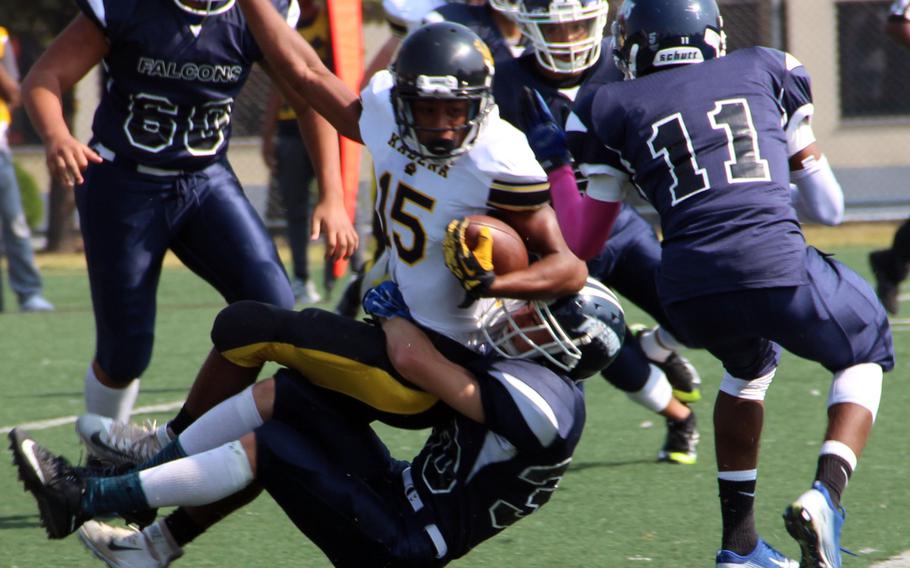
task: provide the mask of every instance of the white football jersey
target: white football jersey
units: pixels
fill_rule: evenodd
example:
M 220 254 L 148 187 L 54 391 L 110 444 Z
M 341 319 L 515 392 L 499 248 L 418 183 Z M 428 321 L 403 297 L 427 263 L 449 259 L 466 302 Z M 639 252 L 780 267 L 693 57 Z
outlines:
M 423 159 L 407 150 L 401 141 L 390 97 L 393 80 L 388 70 L 377 73 L 362 94 L 363 110 L 359 125 L 363 140 L 372 155 L 377 185 L 376 205 L 390 249 L 389 274 L 398 285 L 415 321 L 470 347 L 475 347 L 478 340 L 478 317 L 493 300 L 483 298 L 464 310 L 458 307 L 466 295 L 461 285 L 445 264 L 442 244 L 450 221 L 496 209 L 517 211 L 538 209 L 549 202 L 549 187 L 546 176 L 521 132 L 499 117 L 498 110 L 493 107 L 471 150 L 445 165 Z
M 402 38 L 414 29 L 422 25 L 425 15 L 446 4 L 446 0 L 381 0 L 386 19 L 394 35 Z

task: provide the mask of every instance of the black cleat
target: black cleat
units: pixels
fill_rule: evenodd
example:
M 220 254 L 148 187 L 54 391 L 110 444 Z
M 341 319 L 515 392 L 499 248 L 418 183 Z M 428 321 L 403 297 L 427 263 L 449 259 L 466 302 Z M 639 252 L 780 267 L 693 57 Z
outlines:
M 687 404 L 695 402 L 701 399 L 701 378 L 696 369 L 688 359 L 674 352 L 663 363 L 649 358 L 649 361 L 659 368 L 665 375 L 673 390 L 673 396 L 678 400 Z M 642 334 L 650 329 L 642 328 L 635 331 L 635 337 L 640 343 Z
M 688 359 L 674 352 L 663 362 L 652 362 L 663 371 L 673 389 L 673 396 L 683 403 L 692 403 L 701 399 L 701 378 L 694 366 Z
M 78 469 L 71 466 L 65 458 L 54 455 L 39 445 L 22 430 L 17 428 L 8 434 L 14 464 L 18 470 L 20 480 L 24 483 L 26 491 L 31 492 L 37 501 L 42 525 L 51 539 L 62 539 L 75 531 L 87 518 L 81 508 L 81 500 L 86 484 L 83 473 Z
M 691 412 L 687 419 L 680 421 L 667 420 L 667 433 L 664 444 L 658 454 L 658 461 L 687 465 L 692 465 L 696 463 L 697 459 L 696 447 L 701 437 L 697 429 L 695 413 Z
M 876 292 L 883 306 L 889 314 L 896 315 L 899 310 L 899 301 L 898 296 L 901 281 L 907 277 L 907 267 L 895 262 L 890 248 L 871 252 L 869 256 L 869 262 L 876 281 Z

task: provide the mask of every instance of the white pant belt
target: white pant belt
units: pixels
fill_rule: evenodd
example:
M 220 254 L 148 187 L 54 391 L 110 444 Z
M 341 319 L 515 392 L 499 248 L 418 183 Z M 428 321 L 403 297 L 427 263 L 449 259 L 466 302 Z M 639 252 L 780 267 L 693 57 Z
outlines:
M 174 176 L 184 174 L 183 170 L 157 168 L 156 167 L 146 166 L 128 161 L 134 165 L 137 172 L 149 175 L 160 176 Z M 112 150 L 100 143 L 95 143 L 92 148 L 106 161 L 115 162 L 117 158 L 116 153 Z
M 402 477 L 405 495 L 413 510 L 417 512 L 423 509 L 424 505 L 414 485 L 410 466 L 402 471 Z M 437 551 L 436 558 L 439 559 L 443 558 L 447 552 L 447 544 L 438 526 L 434 523 L 425 526 L 424 529 Z

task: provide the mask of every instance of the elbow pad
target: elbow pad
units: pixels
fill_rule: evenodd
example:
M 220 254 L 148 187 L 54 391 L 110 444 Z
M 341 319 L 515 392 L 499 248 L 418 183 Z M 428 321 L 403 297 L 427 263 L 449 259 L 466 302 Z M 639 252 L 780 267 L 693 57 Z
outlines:
M 800 217 L 827 225 L 837 225 L 843 221 L 844 209 L 844 198 L 843 191 L 832 170 L 826 157 L 824 156 L 817 160 L 811 157 L 803 160 L 803 169 L 791 171 L 791 180 L 797 189 L 794 199 L 794 205 Z

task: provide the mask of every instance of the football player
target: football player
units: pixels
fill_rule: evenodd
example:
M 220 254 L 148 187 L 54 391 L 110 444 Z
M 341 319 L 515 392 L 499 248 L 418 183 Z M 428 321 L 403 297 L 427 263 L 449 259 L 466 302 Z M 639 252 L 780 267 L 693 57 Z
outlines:
M 828 425 L 819 454 L 815 482 L 784 511 L 785 524 L 802 549 L 801 566 L 840 567 L 841 497 L 871 430 L 880 402 L 883 373 L 894 368 L 892 338 L 886 315 L 868 285 L 852 270 L 806 244 L 789 198 L 790 177 L 800 188 L 836 183 L 807 123 L 813 109 L 807 71 L 791 54 L 760 47 L 742 49 L 725 56 L 725 36 L 719 11 L 714 0 L 626 0 L 613 26 L 615 56 L 628 81 L 608 84 L 576 102 L 575 111 L 590 133 L 609 150 L 610 161 L 598 166 L 605 175 L 590 179 L 585 198 L 567 191 L 553 197 L 561 223 L 576 214 L 588 219 L 613 211 L 624 181 L 631 181 L 659 212 L 664 236 L 658 288 L 665 312 L 683 342 L 707 349 L 722 362 L 725 372 L 715 406 L 715 437 L 723 528 L 722 547 L 716 558 L 717 566 L 797 566 L 758 537 L 753 514 L 764 397 L 777 368 L 781 348 L 819 363 L 834 374 L 828 398 Z M 541 125 L 540 135 L 528 135 L 538 152 L 558 163 L 565 152 L 552 125 Z M 601 228 L 576 222 L 566 233 L 567 240 L 580 243 L 603 237 Z
M 892 314 L 897 314 L 899 310 L 899 296 L 900 284 L 906 279 L 910 262 L 910 219 L 899 227 L 893 238 L 893 242 L 890 248 L 874 251 L 869 256 L 869 260 L 877 285 L 876 291 L 882 303 L 888 312 Z M 886 31 L 890 37 L 900 44 L 910 47 L 910 0 L 895 0 L 891 7 L 890 13 L 886 25 Z
M 657 295 L 656 275 L 660 260 L 660 245 L 652 228 L 630 205 L 623 205 L 606 246 L 600 254 L 589 262 L 589 272 L 646 311 L 663 326 L 628 334 L 617 362 L 603 372 L 604 377 L 636 402 L 666 418 L 668 432 L 657 459 L 673 463 L 694 464 L 697 458 L 696 447 L 698 440 L 695 415 L 681 400 L 692 403 L 700 398 L 700 378 L 692 365 L 676 351 L 680 345 L 667 330 L 668 325 Z M 583 0 L 555 3 L 544 0 L 518 1 L 514 16 L 533 48 L 520 57 L 499 63 L 494 83 L 494 96 L 503 118 L 520 128 L 524 126 L 522 116 L 524 87 L 539 92 L 553 116 L 558 117 L 560 126 L 565 127 L 577 94 L 590 80 L 597 84 L 623 80 L 610 57 L 601 57 L 602 53 L 610 53 L 610 41 L 603 39 L 609 5 L 603 0 Z M 584 158 L 587 153 L 605 151 L 599 144 L 591 144 L 584 132 L 569 132 L 569 148 L 577 163 L 597 161 Z M 583 190 L 587 181 L 584 173 L 575 169 L 577 185 Z
M 546 199 L 547 185 L 523 134 L 497 117 L 491 101 L 492 58 L 479 38 L 461 25 L 444 23 L 425 27 L 408 37 L 391 73 L 380 73 L 359 100 L 322 67 L 314 70 L 322 77 L 316 81 L 329 88 L 303 90 L 324 103 L 322 109 L 349 135 L 359 139 L 361 131 L 373 155 L 381 194 L 376 207 L 384 221 L 391 248 L 389 273 L 398 284 L 414 321 L 467 347 L 481 349 L 485 340 L 477 321 L 496 302 L 487 295 L 546 299 L 563 296 L 584 284 L 585 266 L 568 251 Z M 107 422 L 102 431 L 80 432 L 89 443 L 107 445 L 111 454 L 128 453 L 140 462 L 218 402 L 241 391 L 254 381 L 265 354 L 303 370 L 319 363 L 321 346 L 309 344 L 309 365 L 293 359 L 298 350 L 269 349 L 269 345 L 290 342 L 250 339 L 212 352 L 179 415 L 165 427 L 152 432 Z M 526 238 L 529 248 L 541 257 L 526 269 L 499 276 L 494 275 L 489 247 L 474 252 L 463 243 L 464 216 L 490 210 L 498 210 Z M 330 387 L 381 409 L 406 416 L 425 412 L 435 401 L 422 392 L 398 387 L 385 380 L 335 380 Z M 359 341 L 342 341 L 346 349 L 321 361 L 353 360 L 351 367 L 358 372 Z M 313 81 L 311 53 L 303 40 L 291 49 L 302 49 L 307 65 L 296 74 Z M 280 49 L 277 64 L 296 64 L 295 51 Z M 233 381 L 226 368 L 244 367 L 242 380 Z M 379 406 L 403 392 L 405 405 Z M 324 327 L 315 324 L 308 336 L 318 339 Z M 258 13 L 277 18 L 277 12 L 262 9 Z M 349 125 L 352 112 L 361 124 Z
M 253 302 L 236 303 L 224 312 L 235 312 L 242 306 L 259 307 L 259 317 L 232 318 L 235 333 L 244 334 L 266 322 L 307 332 L 318 317 L 324 337 L 357 342 L 359 348 L 386 347 L 392 365 L 429 396 L 437 397 L 450 409 L 435 422 L 433 433 L 411 465 L 394 459 L 370 427 L 374 408 L 315 385 L 317 381 L 287 369 L 211 409 L 174 443 L 138 469 L 112 477 L 91 477 L 48 453 L 18 429 L 10 435 L 16 462 L 27 488 L 35 494 L 49 538 L 64 538 L 92 516 L 176 505 L 185 507 L 139 532 L 90 521 L 79 531 L 82 541 L 111 566 L 167 566 L 190 540 L 236 507 L 228 499 L 243 492 L 255 494 L 254 479 L 259 481 L 298 526 L 337 565 L 443 565 L 545 504 L 569 465 L 584 422 L 584 398 L 574 379 L 597 372 L 618 354 L 624 322 L 618 300 L 602 284 L 591 279 L 580 292 L 551 303 L 522 302 L 505 309 L 502 303 L 482 318 L 486 336 L 504 358 L 469 351 L 448 339 L 414 325 L 392 281 L 366 295 L 365 305 L 382 323 L 382 329 L 349 334 L 355 321 L 313 308 L 297 313 Z M 455 362 L 436 349 L 445 343 L 464 352 Z M 200 516 L 209 522 L 187 533 L 186 524 L 199 522 Z M 244 412 L 230 420 L 242 399 Z
M 430 12 L 423 18 L 423 24 L 441 21 L 449 21 L 459 23 L 472 29 L 488 46 L 497 64 L 509 60 L 525 51 L 527 44 L 514 18 L 516 13 L 517 3 L 508 1 L 499 0 L 473 3 L 450 2 L 441 6 Z
M 234 0 L 156 2 L 79 0 L 80 13 L 35 64 L 23 84 L 27 111 L 44 143 L 50 172 L 59 183 L 75 188 L 96 320 L 96 352 L 84 378 L 87 411 L 126 420 L 138 393 L 139 377 L 149 364 L 153 341 L 156 291 L 164 254 L 171 249 L 187 266 L 215 287 L 229 303 L 248 298 L 288 307 L 294 302 L 288 279 L 269 234 L 243 192 L 226 158 L 233 104 L 253 65 L 263 58 Z M 337 138 L 330 125 L 285 85 L 280 73 L 271 76 L 298 111 L 302 132 L 317 168 L 322 198 L 314 211 L 313 224 L 326 234 L 329 256 L 344 258 L 356 248 L 357 238 L 343 206 L 340 191 Z M 64 120 L 61 96 L 98 63 L 104 63 L 105 80 L 101 101 L 95 113 L 92 140 L 86 145 L 73 137 Z M 300 13 L 295 1 L 275 0 L 290 30 Z

